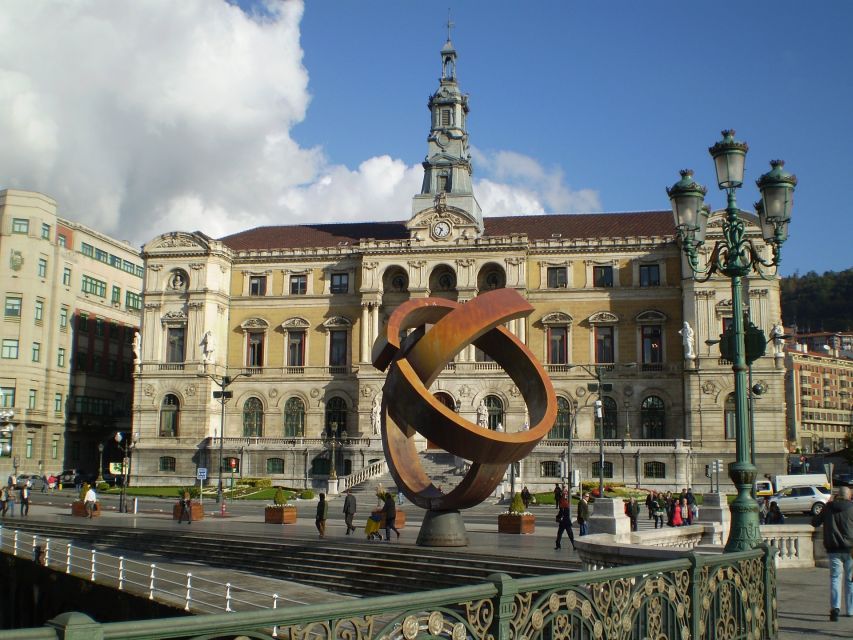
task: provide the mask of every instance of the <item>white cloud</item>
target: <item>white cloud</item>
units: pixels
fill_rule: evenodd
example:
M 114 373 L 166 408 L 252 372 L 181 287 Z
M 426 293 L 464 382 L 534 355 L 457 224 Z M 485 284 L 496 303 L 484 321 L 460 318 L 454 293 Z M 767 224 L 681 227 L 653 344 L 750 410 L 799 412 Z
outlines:
M 199 229 L 215 237 L 257 225 L 325 221 L 406 219 L 422 179 L 422 167 L 383 155 L 365 160 L 355 170 L 329 162 L 320 148 L 302 148 L 291 138 L 290 129 L 305 118 L 311 100 L 299 37 L 303 3 L 266 1 L 263 13 L 250 16 L 223 0 L 146 0 L 142 2 L 67 2 L 63 0 L 5 0 L 0 17 L 0 171 L 6 186 L 41 191 L 57 199 L 62 215 L 139 244 L 164 231 Z M 569 190 L 559 170 L 542 168 L 534 159 L 507 151 L 478 155 L 476 192 L 486 214 L 565 212 L 600 208 L 595 192 Z

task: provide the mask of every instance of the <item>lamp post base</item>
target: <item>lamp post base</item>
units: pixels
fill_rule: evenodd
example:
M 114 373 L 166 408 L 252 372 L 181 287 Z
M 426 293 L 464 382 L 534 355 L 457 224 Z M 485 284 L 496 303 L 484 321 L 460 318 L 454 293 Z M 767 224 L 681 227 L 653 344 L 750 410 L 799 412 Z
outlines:
M 761 542 L 760 525 L 758 515 L 758 505 L 751 495 L 751 491 L 754 484 L 757 468 L 748 462 L 736 462 L 729 465 L 729 475 L 738 490 L 738 495 L 730 505 L 731 521 L 728 539 L 725 546 L 724 552 L 735 552 L 751 550 Z
M 456 510 L 446 511 L 438 511 L 430 510 L 425 513 L 420 531 L 417 540 L 417 545 L 422 546 L 447 547 L 459 547 L 468 546 L 468 538 L 460 512 Z

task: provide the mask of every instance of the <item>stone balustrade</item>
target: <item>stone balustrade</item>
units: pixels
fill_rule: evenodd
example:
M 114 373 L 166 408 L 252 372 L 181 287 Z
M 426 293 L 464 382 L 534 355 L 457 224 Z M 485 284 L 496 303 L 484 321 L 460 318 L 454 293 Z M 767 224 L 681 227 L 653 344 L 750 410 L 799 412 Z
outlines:
M 762 525 L 760 528 L 762 539 L 778 549 L 778 554 L 776 558 L 776 565 L 778 569 L 815 567 L 815 544 L 822 546 L 822 538 L 819 531 L 808 524 L 782 524 L 780 525 Z M 815 541 L 815 533 L 819 534 Z

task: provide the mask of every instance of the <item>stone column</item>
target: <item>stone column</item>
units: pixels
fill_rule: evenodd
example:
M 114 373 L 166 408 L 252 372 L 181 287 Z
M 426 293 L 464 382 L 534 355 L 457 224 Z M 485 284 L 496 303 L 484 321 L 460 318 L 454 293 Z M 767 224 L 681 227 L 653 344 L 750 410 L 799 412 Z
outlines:
M 369 347 L 374 343 L 377 338 L 379 334 L 379 302 L 374 302 L 371 306 L 371 325 L 372 331 L 369 340 Z
M 361 323 L 360 327 L 361 345 L 360 362 L 364 363 L 370 360 L 369 332 L 368 323 L 368 308 L 367 304 L 362 304 Z
M 592 506 L 592 513 L 589 522 L 589 534 L 606 533 L 616 535 L 630 535 L 630 519 L 625 515 L 624 502 L 621 498 L 596 498 Z

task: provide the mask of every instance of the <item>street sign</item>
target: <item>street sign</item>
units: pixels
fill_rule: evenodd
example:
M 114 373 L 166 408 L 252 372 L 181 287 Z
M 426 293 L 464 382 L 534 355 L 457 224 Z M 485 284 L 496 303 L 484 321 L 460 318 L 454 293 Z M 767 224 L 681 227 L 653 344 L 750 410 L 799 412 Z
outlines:
M 201 481 L 206 480 L 207 478 L 207 468 L 202 467 L 198 467 L 197 470 L 196 478 Z
M 116 475 L 123 475 L 123 464 L 119 462 L 109 462 L 109 472 Z
M 744 327 L 744 341 L 745 351 L 744 356 L 746 364 L 750 365 L 759 358 L 765 355 L 767 342 L 765 335 L 761 329 L 760 329 L 751 322 L 747 321 Z M 719 347 L 722 358 L 734 362 L 735 336 L 733 325 L 731 325 L 724 333 L 720 335 L 720 343 Z

